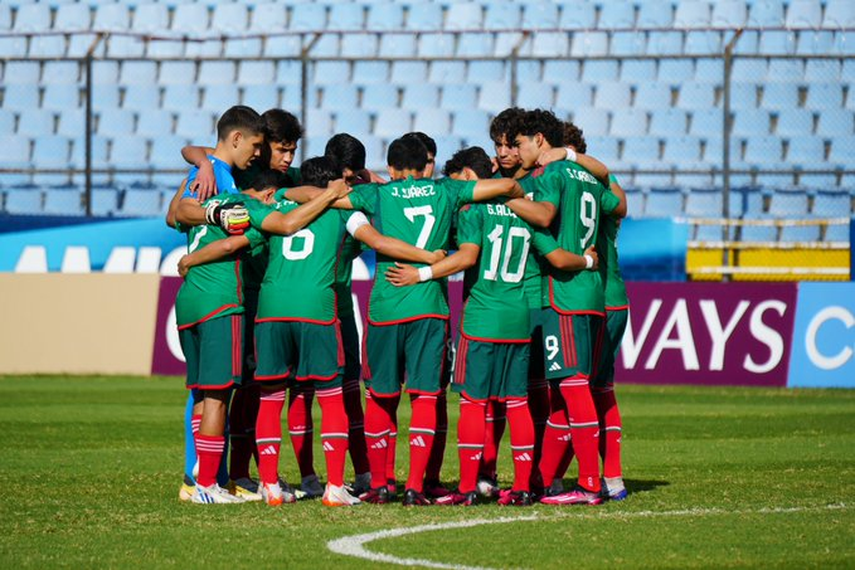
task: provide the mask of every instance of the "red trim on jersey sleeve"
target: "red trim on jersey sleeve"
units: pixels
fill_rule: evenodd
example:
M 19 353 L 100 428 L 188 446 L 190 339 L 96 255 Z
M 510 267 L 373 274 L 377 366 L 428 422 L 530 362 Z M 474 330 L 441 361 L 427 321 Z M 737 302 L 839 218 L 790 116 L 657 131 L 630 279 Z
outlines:
M 192 323 L 181 325 L 177 327 L 179 331 L 188 329 L 201 323 L 211 319 L 223 311 L 231 309 L 240 307 L 240 304 L 228 304 L 220 307 L 216 309 L 207 315 L 200 319 Z
M 604 317 L 605 313 L 604 311 L 586 310 L 565 310 L 558 307 L 555 301 L 554 296 L 553 280 L 552 276 L 548 276 L 549 284 L 549 293 L 550 307 L 558 313 L 562 315 L 594 315 Z

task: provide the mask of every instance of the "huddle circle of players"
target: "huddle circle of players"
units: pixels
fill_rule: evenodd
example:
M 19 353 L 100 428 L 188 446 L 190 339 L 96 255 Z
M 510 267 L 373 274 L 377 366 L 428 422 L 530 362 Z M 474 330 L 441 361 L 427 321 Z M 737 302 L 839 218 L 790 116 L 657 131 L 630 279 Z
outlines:
M 322 155 L 291 167 L 302 130 L 295 116 L 279 108 L 260 114 L 248 107 L 236 105 L 221 115 L 216 148 L 186 147 L 181 154 L 195 165 L 171 202 L 166 222 L 187 234 L 188 252 L 178 264 L 184 281 L 176 300 L 178 332 L 187 363 L 187 459 L 180 499 L 205 504 L 263 501 L 273 506 L 318 496 L 328 507 L 391 502 L 400 494 L 395 477 L 397 410 L 403 392 L 410 398 L 409 473 L 400 500 L 404 506 L 474 504 L 493 498 L 505 506 L 590 504 L 626 498 L 620 459 L 621 421 L 613 390 L 614 360 L 627 322 L 628 302 L 614 244 L 626 206 L 625 194 L 606 166 L 587 154 L 582 131 L 545 110 L 505 109 L 490 125 L 495 157 L 476 146 L 458 151 L 445 165 L 443 178 L 434 178 L 435 141 L 423 133 L 408 133 L 390 143 L 387 154 L 388 181 L 365 169 L 365 147 L 351 134 L 335 134 Z M 367 247 L 376 251 L 376 269 L 363 345 L 359 346 L 351 292 L 352 261 Z M 439 483 L 448 422 L 446 396 L 448 386 L 461 395 L 458 431 L 459 485 L 451 491 Z M 456 350 L 450 344 L 446 277 L 464 271 L 464 301 Z M 287 429 L 303 479 L 291 487 L 279 474 L 283 408 L 287 406 Z M 507 422 L 515 472 L 510 490 L 497 486 L 496 457 Z M 317 397 L 321 412 L 320 436 L 326 467 L 325 487 L 314 470 L 312 403 Z M 575 455 L 578 465 L 577 483 L 566 491 L 561 481 Z M 353 483 L 343 481 L 348 451 L 356 474 Z M 249 476 L 252 459 L 257 463 L 258 482 Z M 360 379 L 366 384 L 364 412 Z

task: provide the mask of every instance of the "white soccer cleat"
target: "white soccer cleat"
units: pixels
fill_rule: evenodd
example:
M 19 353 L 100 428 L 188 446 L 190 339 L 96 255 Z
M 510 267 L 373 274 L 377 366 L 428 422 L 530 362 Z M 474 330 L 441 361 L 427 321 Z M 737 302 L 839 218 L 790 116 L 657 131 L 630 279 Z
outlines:
M 313 474 L 303 478 L 301 484 L 301 489 L 307 498 L 316 498 L 324 495 L 324 489 L 319 480 L 317 475 Z
M 361 500 L 350 494 L 344 486 L 335 486 L 327 483 L 326 489 L 323 495 L 322 503 L 326 506 L 336 507 L 343 506 L 352 506 L 361 504 Z
M 191 502 L 199 504 L 218 504 L 241 503 L 245 500 L 232 495 L 225 489 L 215 483 L 207 488 L 197 484 L 191 497 Z

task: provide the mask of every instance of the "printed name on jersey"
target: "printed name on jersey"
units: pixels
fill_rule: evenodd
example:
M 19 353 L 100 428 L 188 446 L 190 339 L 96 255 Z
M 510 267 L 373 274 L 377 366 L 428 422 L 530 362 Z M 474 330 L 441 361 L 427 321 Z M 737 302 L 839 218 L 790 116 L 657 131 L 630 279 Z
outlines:
M 413 185 L 406 187 L 401 187 L 393 186 L 391 196 L 400 198 L 409 199 L 413 198 L 435 196 L 435 188 L 433 184 L 427 184 L 422 186 L 417 185 Z
M 580 170 L 576 170 L 569 168 L 564 169 L 570 177 L 585 183 L 597 185 L 600 185 L 600 183 L 593 175 L 586 171 Z
M 509 207 L 504 204 L 491 204 L 487 203 L 486 206 L 488 214 L 492 215 L 510 217 L 517 218 L 517 216 Z

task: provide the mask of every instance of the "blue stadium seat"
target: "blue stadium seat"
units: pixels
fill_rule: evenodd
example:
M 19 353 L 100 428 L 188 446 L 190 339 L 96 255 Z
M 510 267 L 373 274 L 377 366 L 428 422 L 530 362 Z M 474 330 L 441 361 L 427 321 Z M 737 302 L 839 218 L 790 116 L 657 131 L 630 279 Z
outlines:
M 743 241 L 754 242 L 773 242 L 777 241 L 778 228 L 773 225 L 745 225 L 741 227 L 740 239 Z M 751 215 L 750 217 L 746 216 L 746 220 L 750 221 L 767 219 L 766 216 L 756 215 Z
M 377 36 L 369 35 L 344 34 L 341 40 L 340 55 L 344 57 L 363 58 L 372 58 L 377 55 L 378 45 L 378 40 Z
M 19 32 L 40 32 L 49 31 L 51 27 L 51 13 L 50 6 L 44 2 L 37 4 L 23 4 L 18 7 L 13 30 Z
M 164 86 L 175 85 L 191 85 L 196 83 L 196 63 L 193 61 L 164 61 L 160 63 L 159 83 Z
M 247 39 L 229 39 L 225 40 L 223 55 L 226 57 L 260 57 L 262 54 L 262 40 L 257 38 L 249 38 Z
M 42 83 L 47 84 L 61 84 L 65 85 L 76 84 L 80 81 L 80 67 L 77 62 L 71 61 L 48 61 L 44 63 Z
M 138 117 L 136 135 L 146 137 L 153 139 L 164 136 L 171 136 L 173 124 L 173 116 L 169 111 L 151 108 L 152 109 L 141 110 Z
M 710 22 L 711 27 L 726 28 L 740 28 L 745 26 L 747 20 L 748 14 L 746 2 L 739 0 L 725 0 L 713 3 L 713 10 Z
M 50 215 L 75 216 L 81 216 L 85 214 L 85 210 L 80 189 L 75 186 L 59 186 L 45 189 L 44 196 L 43 213 Z
M 292 36 L 280 36 L 269 38 L 265 41 L 263 53 L 265 57 L 271 57 L 294 58 L 299 57 L 302 51 L 303 45 L 299 36 L 294 35 Z M 299 61 L 291 61 L 286 62 L 290 64 L 299 64 Z
M 717 84 L 722 82 L 724 68 L 723 63 L 720 59 L 711 59 L 701 58 L 696 61 L 694 80 L 701 83 L 710 83 Z M 765 63 L 761 61 L 764 75 L 766 70 Z M 734 63 L 734 65 L 740 61 L 746 61 L 737 59 Z
M 567 56 L 570 50 L 570 36 L 565 32 L 541 32 L 533 36 L 531 48 L 531 55 L 536 57 L 551 58 L 563 58 Z
M 93 186 L 91 197 L 92 198 L 91 211 L 94 216 L 106 217 L 114 215 L 118 209 L 118 203 L 119 193 L 118 189 L 112 186 Z
M 681 32 L 665 31 L 651 31 L 648 36 L 647 51 L 647 55 L 683 55 L 683 36 Z
M 129 135 L 134 133 L 136 119 L 134 113 L 129 110 L 121 109 L 105 109 L 99 113 L 98 120 L 97 134 L 104 136 L 111 137 Z
M 136 85 L 128 86 L 125 90 L 123 104 L 123 108 L 140 111 L 153 108 L 157 108 L 160 104 L 161 92 L 160 88 L 155 84 L 148 85 Z M 93 92 L 93 107 L 96 109 L 106 109 L 117 107 L 119 102 L 119 93 L 118 89 L 112 86 L 104 85 L 102 86 L 97 86 Z
M 800 55 L 823 55 L 835 52 L 835 40 L 834 33 L 830 31 L 810 31 L 804 30 L 797 33 L 796 53 Z
M 835 224 L 827 226 L 824 241 L 830 242 L 834 241 L 839 242 L 850 242 L 850 231 L 848 225 L 844 224 Z
M 559 13 L 558 6 L 550 2 L 540 1 L 536 1 L 529 4 L 524 5 L 522 24 L 523 29 L 541 30 L 555 28 L 556 24 L 559 20 Z
M 149 160 L 153 168 L 158 169 L 181 168 L 189 168 L 182 158 L 180 153 L 182 148 L 187 144 L 188 140 L 187 138 L 166 134 L 152 139 Z M 201 142 L 207 144 L 208 138 L 206 138 L 204 133 L 198 133 L 193 138 L 198 145 Z M 175 178 L 174 173 L 171 177 Z
M 816 110 L 835 109 L 843 106 L 843 86 L 839 83 L 811 83 L 808 87 L 807 96 L 805 100 L 804 106 L 809 109 Z
M 281 98 L 281 106 L 286 109 L 290 108 L 299 109 L 303 104 L 302 97 L 302 93 L 299 87 L 291 86 L 282 87 Z M 307 107 L 311 108 L 317 106 L 317 102 L 315 101 L 317 92 L 314 90 L 309 90 L 307 94 L 309 98 L 307 102 Z
M 566 110 L 572 114 L 574 123 L 584 130 L 586 138 L 595 137 L 606 137 L 609 133 L 609 127 L 610 121 L 609 112 L 605 110 L 588 107 L 572 106 Z M 617 139 L 613 140 L 615 151 L 614 159 L 617 159 Z
M 480 90 L 478 104 L 478 108 L 484 110 L 497 113 L 510 106 L 511 102 L 511 86 L 503 82 L 496 82 L 494 83 L 484 83 Z
M 650 135 L 673 137 L 685 135 L 688 129 L 688 116 L 684 110 L 667 108 L 669 109 L 657 109 L 652 112 L 649 130 Z
M 238 65 L 238 72 L 237 83 L 242 86 L 255 85 L 270 84 L 271 78 L 275 77 L 275 63 L 271 61 L 253 61 L 241 61 Z
M 647 81 L 638 85 L 635 95 L 634 107 L 650 110 L 665 109 L 671 108 L 672 96 L 671 86 L 661 83 L 656 83 Z
M 379 137 L 396 138 L 405 133 L 411 131 L 412 115 L 409 111 L 401 109 L 387 108 L 378 112 L 374 127 L 374 135 Z
M 781 110 L 778 117 L 776 133 L 781 136 L 804 137 L 813 133 L 814 118 L 812 113 L 808 110 L 795 108 L 796 109 L 789 109 Z
M 93 84 L 97 86 L 106 85 L 116 85 L 119 81 L 119 63 L 115 61 L 94 61 L 93 64 L 92 76 Z
M 393 31 L 403 29 L 404 11 L 404 7 L 401 3 L 383 2 L 378 1 L 367 4 L 368 12 L 366 25 L 366 29 L 372 31 Z
M 743 32 L 736 44 L 733 52 L 738 55 L 755 55 L 760 53 L 759 40 L 760 32 L 751 30 Z M 723 33 L 723 39 L 724 45 L 726 45 L 733 40 L 734 33 L 728 31 Z
M 783 83 L 767 83 L 763 87 L 762 107 L 766 109 L 785 111 L 795 110 L 799 103 L 799 87 L 797 84 Z
M 419 56 L 424 57 L 445 57 L 450 58 L 454 56 L 454 52 L 455 44 L 453 35 L 441 33 L 426 33 L 420 35 L 417 44 L 417 51 Z
M 175 8 L 173 15 L 171 29 L 172 31 L 190 35 L 201 35 L 208 30 L 210 16 L 208 7 L 204 4 L 178 4 Z
M 841 62 L 837 60 L 823 59 L 808 59 L 805 68 L 805 81 L 811 84 L 816 83 L 831 83 L 840 81 L 841 69 Z
M 228 61 L 214 61 L 209 60 L 200 62 L 198 78 L 198 84 L 203 86 L 208 85 L 233 85 L 235 82 L 235 75 L 236 71 L 234 62 Z
M 617 81 L 619 74 L 619 62 L 615 60 L 593 60 L 585 62 L 582 68 L 582 81 L 589 83 L 595 83 L 603 81 Z
M 120 85 L 145 85 L 149 86 L 157 84 L 157 63 L 152 61 L 126 61 L 122 63 L 119 79 Z
M 722 193 L 720 188 L 715 187 L 713 188 L 691 188 L 686 197 L 685 208 L 685 214 L 689 216 L 698 217 L 716 217 L 721 216 L 723 198 Z M 714 226 L 718 232 L 719 240 L 721 236 L 721 231 L 720 227 Z M 738 216 L 739 212 L 731 211 L 731 216 Z
M 797 216 L 804 216 L 808 214 L 808 194 L 802 189 L 784 188 L 776 188 L 771 194 L 768 211 L 770 215 L 778 217 Z
M 760 33 L 760 39 L 758 48 L 760 53 L 771 55 L 789 55 L 795 53 L 796 49 L 796 38 L 795 34 L 787 31 L 767 30 Z
M 333 4 L 330 7 L 328 29 L 343 30 L 360 30 L 364 29 L 365 23 L 365 8 L 362 4 L 350 3 Z
M 621 160 L 624 164 L 630 164 L 639 169 L 660 169 L 661 164 L 657 164 L 660 158 L 660 143 L 659 138 L 644 136 L 625 137 Z
M 231 33 L 236 29 L 241 30 L 246 29 L 249 25 L 249 11 L 247 6 L 239 3 L 223 3 L 214 6 L 213 17 L 211 23 L 210 30 L 223 33 Z
M 160 187 L 151 185 L 143 185 L 139 184 L 128 187 L 125 191 L 121 209 L 119 214 L 123 216 L 138 217 L 142 217 L 155 216 L 161 214 L 161 204 L 162 200 Z
M 638 55 L 644 55 L 646 52 L 646 37 L 644 33 L 633 31 L 631 32 L 625 31 L 615 32 L 612 36 L 610 50 L 610 54 L 627 56 Z
M 715 31 L 691 31 L 686 34 L 684 49 L 685 55 L 703 55 L 718 54 L 722 52 L 722 36 L 721 32 Z
M 441 29 L 443 19 L 442 6 L 438 4 L 428 3 L 424 4 L 412 4 L 410 8 L 405 28 L 409 30 L 426 31 L 437 31 Z
M 388 84 L 373 84 L 365 87 L 362 98 L 362 108 L 372 111 L 381 111 L 389 109 L 393 109 L 398 106 L 398 99 L 399 95 L 397 86 Z
M 621 62 L 620 81 L 627 83 L 646 84 L 650 84 L 651 79 L 657 76 L 657 62 L 652 60 L 638 60 L 628 59 Z M 675 81 L 672 78 L 668 81 Z
M 249 29 L 249 33 L 264 32 L 272 29 L 281 30 L 286 28 L 287 18 L 287 7 L 284 3 L 270 2 L 262 2 L 255 4 L 251 12 Z
M 422 83 L 428 81 L 428 63 L 424 61 L 394 61 L 391 66 L 390 77 L 390 82 L 394 84 L 404 85 L 410 83 Z
M 12 8 L 9 4 L 0 5 L 0 30 L 7 31 L 12 28 Z
M 815 174 L 800 173 L 798 181 L 798 186 L 810 189 L 836 189 L 837 185 L 837 176 L 835 173 Z
M 359 93 L 356 85 L 342 83 L 325 86 L 322 90 L 322 108 L 332 111 L 346 111 L 354 109 L 358 106 Z
M 752 165 L 760 165 L 764 168 L 781 165 L 782 159 L 782 142 L 780 138 L 773 136 L 757 136 L 753 137 L 749 137 L 746 142 L 744 161 Z
M 197 109 L 199 107 L 200 93 L 199 88 L 195 85 L 169 85 L 164 88 L 162 108 L 170 110 L 184 110 L 188 111 Z
M 618 109 L 613 112 L 611 124 L 611 135 L 618 137 L 633 137 L 642 136 L 647 134 L 647 128 L 648 116 L 646 110 L 635 108 Z
M 47 136 L 34 139 L 32 162 L 34 167 L 38 169 L 66 169 L 70 167 L 70 142 L 68 138 L 60 136 Z M 37 171 L 32 178 L 33 183 L 44 185 L 56 185 L 68 183 L 69 179 L 69 173 L 46 173 Z
M 537 108 L 549 109 L 553 107 L 555 96 L 553 86 L 543 83 L 526 82 L 519 85 L 516 104 L 521 107 L 530 109 Z
M 16 115 L 13 111 L 2 109 L 0 109 L 0 133 L 4 134 L 11 133 L 15 132 Z
M 274 108 L 279 107 L 280 97 L 279 89 L 276 85 L 268 84 L 260 85 L 248 85 L 243 90 L 242 104 L 244 104 L 261 111 Z
M 680 85 L 679 94 L 676 106 L 682 109 L 693 110 L 709 110 L 716 106 L 715 101 L 715 87 L 711 84 L 705 83 L 687 82 Z
M 665 140 L 663 155 L 662 160 L 667 163 L 676 167 L 691 168 L 698 166 L 701 161 L 701 140 L 699 137 L 685 136 L 671 136 Z M 660 134 L 651 132 L 654 136 Z
M 514 29 L 519 27 L 521 19 L 521 6 L 517 3 L 511 3 L 498 2 L 494 3 L 487 3 L 484 24 L 484 29 L 493 31 L 497 30 Z
M 732 134 L 735 136 L 761 136 L 770 133 L 770 120 L 768 111 L 761 109 L 746 109 L 734 112 L 734 118 L 732 124 Z
M 6 197 L 4 209 L 6 213 L 13 215 L 23 215 L 42 214 L 42 208 L 43 196 L 42 191 L 39 187 L 32 186 L 30 187 L 14 187 L 10 188 L 5 191 Z
M 147 47 L 147 56 L 154 59 L 165 58 L 180 58 L 185 56 L 185 42 L 178 40 L 167 40 L 158 38 L 149 41 Z
M 588 152 L 600 160 L 608 164 L 618 160 L 619 156 L 619 149 L 618 140 L 612 137 L 596 136 L 588 135 L 588 126 L 585 121 L 587 115 L 579 117 L 574 117 L 574 123 L 581 127 L 586 134 L 586 141 L 588 148 Z
M 594 101 L 595 107 L 604 109 L 613 110 L 623 109 L 629 107 L 631 102 L 631 87 L 627 84 L 616 82 L 602 82 L 597 85 Z
M 627 216 L 631 218 L 640 218 L 644 217 L 645 211 L 645 196 L 639 188 L 628 187 L 624 187 L 627 203 Z
M 731 110 L 737 111 L 748 110 L 757 108 L 758 92 L 757 85 L 752 83 L 737 83 L 731 85 L 731 97 L 730 104 Z M 722 96 L 722 106 L 723 104 L 723 94 Z
M 76 3 L 58 5 L 54 18 L 53 27 L 53 31 L 66 31 L 70 32 L 77 31 L 87 31 L 91 29 L 92 25 L 92 13 L 88 4 Z
M 453 134 L 463 138 L 476 138 L 489 132 L 489 117 L 488 113 L 484 111 L 465 109 L 460 109 L 454 114 L 453 127 Z
M 784 16 L 784 7 L 783 3 L 777 0 L 765 0 L 752 3 L 749 13 L 747 24 L 750 27 L 773 28 L 779 28 L 784 27 L 785 23 Z
M 406 34 L 384 33 L 380 39 L 379 53 L 383 54 L 390 57 L 412 57 L 416 55 L 417 51 L 416 35 L 412 34 Z
M 604 3 L 601 7 L 598 29 L 612 29 L 631 28 L 635 26 L 635 8 L 631 3 L 621 0 L 613 2 Z
M 789 29 L 815 29 L 819 28 L 822 22 L 822 6 L 819 0 L 794 0 L 789 4 L 785 24 Z
M 836 29 L 851 28 L 855 27 L 855 6 L 848 0 L 829 0 L 826 4 L 825 12 L 821 27 L 828 29 Z
M 677 4 L 673 25 L 675 28 L 690 29 L 705 28 L 710 26 L 710 21 L 711 11 L 710 6 L 707 2 L 697 1 L 681 2 Z
M 118 31 L 124 31 L 130 29 L 131 18 L 131 14 L 128 4 L 101 4 L 95 7 L 95 13 L 94 22 L 92 26 L 95 30 Z
M 781 228 L 781 232 L 779 240 L 782 242 L 815 242 L 820 240 L 821 225 L 811 225 L 809 226 L 785 226 Z
M 731 74 L 731 78 L 733 82 L 737 83 L 741 82 L 756 83 L 766 77 L 767 71 L 767 65 L 765 60 L 761 59 L 742 59 L 738 58 L 734 60 Z M 722 76 L 720 73 L 716 79 L 721 80 Z
M 477 3 L 453 3 L 448 6 L 446 14 L 446 21 L 444 29 L 455 31 L 464 31 L 477 30 L 481 28 L 483 15 L 482 6 Z
M 770 60 L 766 80 L 772 82 L 801 82 L 804 78 L 804 64 L 802 59 L 776 59 L 774 58 Z
M 346 61 L 317 61 L 314 66 L 314 82 L 319 85 L 328 85 L 337 83 L 343 81 L 348 81 L 350 77 L 350 63 Z M 299 80 L 292 85 L 299 86 Z
M 608 55 L 609 38 L 607 33 L 595 31 L 586 31 L 582 32 L 574 33 L 572 40 L 571 56 L 576 57 L 581 57 L 604 56 Z
M 305 130 L 315 136 L 319 136 L 328 137 L 333 134 L 333 119 L 332 114 L 329 110 L 323 109 L 309 108 L 306 113 L 306 124 L 304 126 Z
M 594 28 L 596 23 L 596 5 L 593 3 L 584 3 L 564 4 L 562 7 L 560 17 L 558 21 L 558 28 L 569 30 L 586 30 Z
M 22 109 L 19 114 L 18 127 L 17 134 L 37 137 L 54 134 L 55 122 L 55 113 L 49 110 L 34 108 Z
M 477 103 L 477 91 L 474 85 L 462 83 L 456 84 L 447 84 L 442 87 L 441 102 L 441 108 L 453 111 L 461 111 L 474 110 Z
M 570 111 L 574 112 L 581 109 L 589 108 L 593 102 L 593 86 L 587 84 L 571 81 L 558 84 L 555 104 L 555 108 L 564 111 Z M 606 129 L 601 134 L 608 134 L 607 127 L 608 122 L 606 118 Z M 603 110 L 601 115 L 606 116 L 606 111 Z
M 4 77 L 4 84 L 26 84 L 35 85 L 39 84 L 42 71 L 42 67 L 39 61 L 13 61 L 6 62 Z
M 498 57 L 507 57 L 511 56 L 514 50 L 518 49 L 518 55 L 525 56 L 531 55 L 531 50 L 532 44 L 530 38 L 523 40 L 523 34 L 516 32 L 501 32 L 496 34 L 494 49 L 494 55 Z
M 301 62 L 292 60 L 283 60 L 276 63 L 276 84 L 282 86 L 299 86 L 301 81 Z M 321 70 L 330 72 L 348 74 L 348 68 L 346 64 L 344 66 L 327 68 Z M 317 73 L 318 69 L 316 66 L 315 70 Z
M 212 137 L 215 131 L 214 124 L 214 117 L 210 112 L 206 111 L 184 109 L 177 114 L 177 121 L 174 134 L 187 138 L 203 139 Z
M 423 84 L 421 85 L 404 86 L 401 107 L 417 110 L 431 108 L 435 109 L 439 104 L 439 86 L 431 84 Z
M 825 109 L 820 112 L 816 132 L 817 135 L 824 136 L 852 136 L 855 132 L 855 122 L 853 122 L 853 113 L 845 109 Z
M 92 139 L 92 168 L 106 168 L 108 164 L 108 154 L 109 140 L 105 137 L 98 135 L 94 135 Z M 70 161 L 74 168 L 81 169 L 85 167 L 85 142 L 81 139 L 77 139 L 72 146 Z
M 544 81 L 558 85 L 570 82 L 576 82 L 580 75 L 580 62 L 568 60 L 548 60 L 544 62 L 543 73 Z
M 647 1 L 638 3 L 638 14 L 637 27 L 642 28 L 671 28 L 674 20 L 673 8 L 670 2 Z
M 451 134 L 451 115 L 449 111 L 443 109 L 433 108 L 420 108 L 415 111 L 412 130 L 431 133 L 431 136 L 446 136 Z
M 695 64 L 693 60 L 689 59 L 663 59 L 659 61 L 658 81 L 669 82 L 679 84 L 684 82 L 693 80 L 695 76 Z
M 202 89 L 202 103 L 201 108 L 207 110 L 217 113 L 221 113 L 225 110 L 240 103 L 240 95 L 238 86 L 234 84 L 224 85 L 210 86 Z
M 454 83 L 463 83 L 467 71 L 465 62 L 459 61 L 433 61 L 430 66 L 428 74 L 428 81 L 441 84 Z M 487 81 L 493 81 L 491 74 L 496 75 L 496 82 L 504 76 L 505 63 L 501 61 L 474 61 L 469 64 L 469 83 L 483 83 Z
M 81 90 L 79 86 L 75 84 L 71 85 L 57 84 L 46 84 L 42 99 L 42 107 L 46 109 L 56 110 L 60 110 L 79 107 L 81 102 Z
M 107 56 L 114 58 L 125 58 L 142 57 L 145 55 L 146 43 L 141 39 L 137 37 L 118 35 L 110 36 L 108 40 Z M 180 50 L 175 54 L 180 56 Z
M 110 159 L 110 164 L 115 168 L 130 168 L 149 169 L 148 154 L 148 140 L 142 137 L 131 135 L 114 137 L 111 144 Z M 140 175 L 129 175 L 133 179 Z
M 169 11 L 168 6 L 164 3 L 141 3 L 134 9 L 134 16 L 131 28 L 133 31 L 143 33 L 161 33 L 169 27 Z
M 339 110 L 336 114 L 335 128 L 335 132 L 352 133 L 361 138 L 361 134 L 370 132 L 371 117 L 368 112 L 360 109 L 352 108 Z
M 815 195 L 811 213 L 816 216 L 827 217 L 843 217 L 850 216 L 852 212 L 852 202 L 851 198 L 847 192 L 833 191 L 826 191 L 820 190 Z
M 23 36 L 6 36 L 4 37 L 0 37 L 0 57 L 12 58 L 13 57 L 25 57 L 27 54 L 27 38 Z
M 645 217 L 659 218 L 680 216 L 683 212 L 683 205 L 684 197 L 678 188 L 652 188 L 647 196 L 645 211 Z
M 353 82 L 362 85 L 367 85 L 373 83 L 387 83 L 390 75 L 390 63 L 386 61 L 374 60 L 365 60 L 361 61 L 355 61 L 353 65 Z
M 3 97 L 3 109 L 21 111 L 32 109 L 40 100 L 40 91 L 38 86 L 33 84 L 28 84 L 20 85 L 10 84 L 5 86 Z
M 837 137 L 832 139 L 831 143 L 831 147 L 828 158 L 828 162 L 841 168 L 849 168 L 855 161 L 855 145 L 851 136 L 846 137 Z

